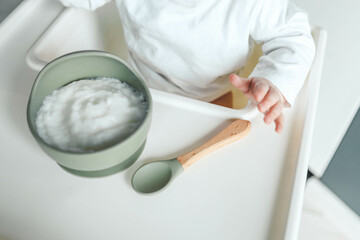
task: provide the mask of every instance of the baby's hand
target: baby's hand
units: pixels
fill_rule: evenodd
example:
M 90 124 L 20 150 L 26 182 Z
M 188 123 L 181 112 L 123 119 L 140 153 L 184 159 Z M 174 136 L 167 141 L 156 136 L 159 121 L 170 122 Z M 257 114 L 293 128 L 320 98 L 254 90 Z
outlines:
M 230 82 L 237 88 L 243 92 L 249 99 L 257 103 L 258 110 L 265 115 L 264 120 L 265 123 L 269 124 L 274 121 L 276 126 L 275 131 L 279 133 L 282 131 L 284 124 L 284 118 L 283 111 L 284 107 L 289 107 L 289 105 L 278 88 L 276 88 L 268 79 L 254 77 L 249 79 L 242 78 L 235 74 L 231 74 L 229 78 Z

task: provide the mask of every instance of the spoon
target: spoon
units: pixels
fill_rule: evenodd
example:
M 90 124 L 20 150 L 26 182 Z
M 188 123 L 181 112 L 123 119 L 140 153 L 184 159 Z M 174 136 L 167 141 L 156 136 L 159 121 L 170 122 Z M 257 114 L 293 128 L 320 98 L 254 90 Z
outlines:
M 132 178 L 132 185 L 135 191 L 142 193 L 153 193 L 163 188 L 172 180 L 185 169 L 189 167 L 198 160 L 220 148 L 236 141 L 241 138 L 246 136 L 250 130 L 251 124 L 248 120 L 235 120 L 210 140 L 192 151 L 172 159 L 149 162 L 143 165 L 136 170 Z

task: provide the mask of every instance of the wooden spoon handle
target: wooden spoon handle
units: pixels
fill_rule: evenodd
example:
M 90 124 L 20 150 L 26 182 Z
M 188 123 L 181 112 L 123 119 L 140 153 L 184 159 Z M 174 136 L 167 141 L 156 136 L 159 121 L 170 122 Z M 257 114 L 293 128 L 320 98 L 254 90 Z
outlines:
M 251 122 L 244 120 L 236 120 L 230 124 L 224 129 L 214 137 L 207 142 L 202 145 L 194 150 L 178 157 L 177 158 L 183 167 L 185 169 L 201 158 L 207 155 L 224 146 L 234 142 L 245 136 L 249 133 L 251 126 Z

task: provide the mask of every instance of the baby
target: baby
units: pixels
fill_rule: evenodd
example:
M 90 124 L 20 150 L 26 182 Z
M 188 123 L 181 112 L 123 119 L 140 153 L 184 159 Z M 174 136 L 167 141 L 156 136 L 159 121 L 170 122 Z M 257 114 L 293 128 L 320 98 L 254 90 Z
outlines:
M 293 4 L 287 0 L 134 0 L 116 0 L 117 5 L 123 28 L 129 54 L 129 61 L 135 69 L 142 74 L 150 87 L 159 89 L 207 101 L 211 101 L 221 96 L 230 90 L 231 84 L 245 93 L 248 98 L 257 103 L 259 111 L 265 115 L 264 119 L 265 123 L 275 123 L 275 131 L 280 133 L 284 125 L 283 109 L 292 105 L 302 86 L 313 60 L 315 49 L 306 15 Z M 249 77 L 245 79 L 234 73 L 241 73 L 241 68 L 245 66 L 254 42 L 262 44 L 263 55 Z M 59 0 L 66 6 L 70 6 L 94 10 L 112 0 Z

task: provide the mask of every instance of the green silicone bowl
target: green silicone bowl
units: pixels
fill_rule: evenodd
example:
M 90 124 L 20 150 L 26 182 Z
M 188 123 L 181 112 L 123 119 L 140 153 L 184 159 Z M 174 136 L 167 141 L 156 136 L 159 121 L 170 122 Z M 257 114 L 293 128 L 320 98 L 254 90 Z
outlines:
M 150 93 L 143 79 L 122 59 L 109 53 L 97 51 L 83 51 L 68 54 L 58 58 L 46 65 L 38 75 L 34 83 L 27 106 L 27 121 L 32 134 L 42 149 L 64 169 L 74 174 L 83 176 L 94 177 L 103 176 L 124 170 L 136 161 L 142 152 L 144 147 L 151 120 L 152 102 Z M 47 144 L 40 138 L 37 132 L 35 122 L 37 112 L 41 105 L 44 98 L 54 90 L 59 88 L 73 81 L 86 78 L 94 78 L 97 77 L 110 77 L 122 80 L 143 93 L 148 103 L 148 111 L 143 121 L 137 129 L 130 135 L 122 141 L 93 152 L 76 153 L 61 150 Z

